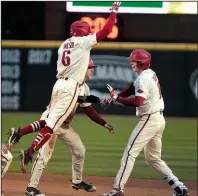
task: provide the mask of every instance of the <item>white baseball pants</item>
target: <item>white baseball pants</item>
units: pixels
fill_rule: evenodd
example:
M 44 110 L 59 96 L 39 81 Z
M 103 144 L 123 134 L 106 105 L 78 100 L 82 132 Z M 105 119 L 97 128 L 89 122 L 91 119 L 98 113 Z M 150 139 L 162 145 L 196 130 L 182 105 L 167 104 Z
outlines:
M 67 79 L 58 79 L 55 84 L 53 88 L 51 99 L 49 107 L 49 114 L 46 120 L 46 126 L 50 127 L 55 133 L 67 118 L 73 110 L 78 98 L 80 91 L 80 84 L 74 80 L 70 78 Z
M 143 149 L 145 154 L 146 162 L 151 166 L 159 173 L 164 177 L 167 176 L 171 176 L 174 180 L 178 180 L 176 176 L 174 176 L 171 170 L 161 158 L 162 141 L 162 137 L 165 126 L 165 120 L 162 113 L 158 112 L 150 115 L 145 115 L 141 117 L 139 122 L 133 131 L 129 139 L 128 143 L 121 160 L 121 166 L 118 172 L 114 182 L 113 188 L 119 189 L 123 190 L 126 183 L 132 171 L 136 158 Z
M 69 149 L 72 155 L 72 182 L 75 183 L 80 183 L 82 180 L 82 176 L 84 164 L 85 152 L 85 148 L 80 138 L 80 137 L 74 130 L 71 126 L 68 127 L 63 125 L 58 131 L 59 132 L 63 134 L 53 134 L 49 141 L 40 149 L 36 159 L 34 162 L 32 169 L 30 183 L 29 181 L 28 187 L 32 187 L 36 188 L 39 184 L 40 179 L 44 169 L 46 166 L 52 155 L 57 137 L 58 137 L 63 144 Z

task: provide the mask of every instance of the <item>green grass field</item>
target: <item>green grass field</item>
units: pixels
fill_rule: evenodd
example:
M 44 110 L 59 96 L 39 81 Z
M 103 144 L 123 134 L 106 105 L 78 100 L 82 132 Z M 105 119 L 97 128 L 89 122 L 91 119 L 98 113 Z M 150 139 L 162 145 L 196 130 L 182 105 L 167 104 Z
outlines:
M 113 136 L 109 134 L 107 130 L 89 120 L 88 117 L 77 114 L 73 121 L 73 127 L 80 135 L 86 147 L 86 158 L 85 162 L 84 175 L 115 176 L 119 168 L 122 154 L 126 146 L 131 133 L 138 120 L 136 117 L 124 116 L 119 117 L 111 116 L 103 116 L 109 123 L 113 125 L 116 130 L 116 134 Z M 197 180 L 197 119 L 191 119 L 167 118 L 167 123 L 163 138 L 163 144 L 162 157 L 180 179 L 185 180 Z M 71 174 L 71 155 L 62 143 L 59 140 L 56 144 L 55 150 L 52 158 L 45 172 L 50 173 Z M 6 134 L 9 128 L 14 126 L 18 127 L 22 127 L 40 118 L 40 114 L 36 113 L 8 113 L 2 112 L 2 142 L 6 141 Z M 151 178 L 160 179 L 161 177 L 152 169 L 146 165 L 143 152 L 142 152 L 136 161 L 131 177 L 138 178 Z M 13 162 L 10 168 L 10 171 L 20 172 L 19 169 L 19 156 L 18 156 L 20 149 L 27 148 L 30 144 L 35 135 L 34 133 L 23 138 L 18 145 L 15 146 L 12 151 L 14 156 Z M 31 164 L 29 165 L 29 172 L 31 168 Z

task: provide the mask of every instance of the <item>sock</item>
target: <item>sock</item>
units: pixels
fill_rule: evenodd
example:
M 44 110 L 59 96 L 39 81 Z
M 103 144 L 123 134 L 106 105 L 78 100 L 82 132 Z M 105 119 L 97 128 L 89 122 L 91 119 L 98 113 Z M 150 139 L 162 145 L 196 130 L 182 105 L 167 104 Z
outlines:
M 29 154 L 31 158 L 36 150 L 37 152 L 50 138 L 52 133 L 53 133 L 52 129 L 46 126 L 45 126 L 37 135 L 35 139 L 31 145 L 30 147 Z
M 182 194 L 183 192 L 183 188 L 182 190 L 181 185 L 182 185 L 184 184 L 180 182 L 177 177 L 173 177 L 167 176 L 163 179 L 165 179 L 174 191 L 178 194 Z
M 25 135 L 30 133 L 39 131 L 40 130 L 44 127 L 46 123 L 45 120 L 38 120 L 40 121 L 36 121 L 25 127 L 21 129 L 20 128 L 19 136 L 21 137 Z

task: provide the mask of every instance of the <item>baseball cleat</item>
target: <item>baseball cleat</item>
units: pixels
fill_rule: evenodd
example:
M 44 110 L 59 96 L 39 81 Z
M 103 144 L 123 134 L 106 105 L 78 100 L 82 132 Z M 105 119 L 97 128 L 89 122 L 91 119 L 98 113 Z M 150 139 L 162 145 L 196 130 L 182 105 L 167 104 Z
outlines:
M 19 142 L 20 138 L 19 134 L 20 130 L 20 128 L 10 128 L 8 134 L 8 138 L 7 143 L 9 148 L 13 146 L 11 145 L 13 145 Z
M 100 196 L 124 196 L 124 192 L 118 189 L 112 189 L 111 191 L 106 193 L 100 194 Z
M 31 160 L 32 162 L 32 159 L 29 154 L 29 148 L 26 150 L 21 150 L 20 155 L 20 163 L 21 171 L 24 173 L 26 173 L 28 164 Z
M 40 192 L 41 191 L 33 187 L 27 187 L 26 192 L 25 190 L 25 195 L 30 196 L 46 196 Z
M 90 184 L 88 184 L 83 181 L 81 183 L 77 184 L 72 183 L 72 188 L 77 190 L 80 189 L 84 190 L 88 192 L 95 192 L 96 191 L 96 187 Z
M 173 196 L 189 196 L 189 191 L 187 187 L 183 184 L 181 188 L 182 188 L 182 193 L 177 193 L 175 190 L 172 195 Z

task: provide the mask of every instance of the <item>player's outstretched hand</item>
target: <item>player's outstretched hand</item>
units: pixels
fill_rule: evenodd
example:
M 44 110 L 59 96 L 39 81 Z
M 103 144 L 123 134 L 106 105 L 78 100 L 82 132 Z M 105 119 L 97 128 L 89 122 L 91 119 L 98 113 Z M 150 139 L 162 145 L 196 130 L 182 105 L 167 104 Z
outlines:
M 100 103 L 103 108 L 106 109 L 113 103 L 113 99 L 111 98 L 107 98 L 103 100 L 100 102 Z
M 121 4 L 121 2 L 119 1 L 117 1 L 113 3 L 112 8 L 110 8 L 110 11 L 116 13 L 116 15 L 118 11 Z
M 114 87 L 112 87 L 108 84 L 107 83 L 107 88 L 109 91 L 110 95 L 113 100 L 114 103 L 118 97 L 118 96 L 113 88 Z
M 109 130 L 109 134 L 110 132 L 113 136 L 115 132 L 115 131 L 112 125 L 111 125 L 107 123 L 103 126 Z

